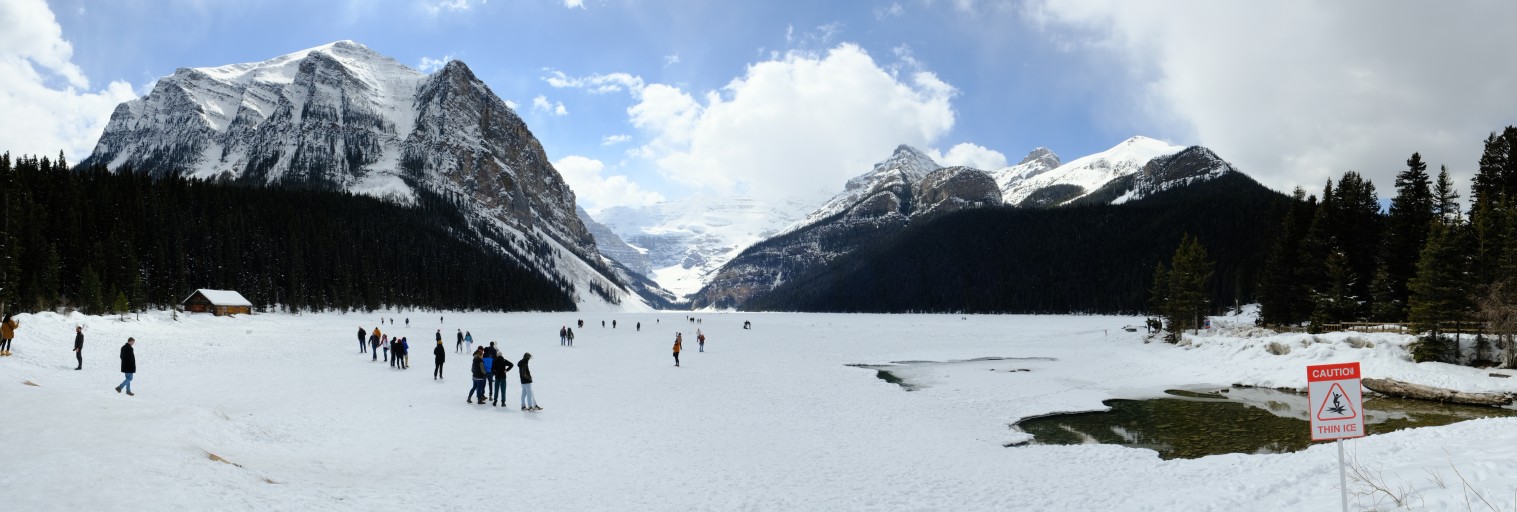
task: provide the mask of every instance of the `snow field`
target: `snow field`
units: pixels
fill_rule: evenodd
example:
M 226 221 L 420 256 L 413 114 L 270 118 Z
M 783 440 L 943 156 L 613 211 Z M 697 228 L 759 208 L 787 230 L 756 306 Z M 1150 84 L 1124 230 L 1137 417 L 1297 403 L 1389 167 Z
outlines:
M 489 507 L 556 510 L 1338 510 L 1336 450 L 1327 442 L 1299 453 L 1161 461 L 1154 452 L 1108 445 L 1002 447 L 1028 438 L 1008 426 L 1024 416 L 1102 408 L 1102 399 L 1156 396 L 1168 388 L 1234 384 L 1304 387 L 1306 364 L 1361 360 L 1367 375 L 1479 391 L 1517 391 L 1515 380 L 1486 377 L 1488 371 L 1444 365 L 1417 365 L 1403 360 L 1405 335 L 1334 334 L 1280 356 L 1266 352 L 1270 342 L 1299 344 L 1301 334 L 1265 336 L 1219 318 L 1219 331 L 1192 338 L 1190 347 L 1143 343 L 1143 334 L 1120 330 L 1142 319 L 1104 316 L 1012 316 L 696 313 L 700 326 L 682 320 L 687 313 L 441 313 L 409 313 L 380 329 L 411 338 L 411 369 L 400 372 L 357 352 L 355 331 L 392 314 L 268 314 L 233 318 L 155 313 L 130 322 L 78 315 L 21 315 L 15 356 L 0 361 L 0 510 L 414 510 Z M 1508 510 L 1517 480 L 1517 419 L 1488 419 L 1348 441 L 1347 446 L 1366 465 L 1418 493 L 1426 510 L 1463 508 L 1465 497 L 1449 465 Z M 455 329 L 471 330 L 477 344 L 494 340 L 516 361 L 528 350 L 541 414 L 518 411 L 519 381 L 511 372 L 505 409 L 461 403 L 470 386 L 467 356 L 453 353 Z M 888 364 L 894 361 L 960 361 L 984 357 L 1052 358 L 918 365 L 902 376 L 923 387 L 910 393 L 850 364 Z M 110 390 L 121 381 L 116 353 L 128 335 L 138 338 L 135 398 Z M 431 380 L 433 334 L 441 327 L 447 354 L 444 382 Z M 73 371 L 72 333 L 74 324 L 86 325 L 85 371 Z M 583 317 L 573 349 L 558 346 L 557 329 Z M 681 368 L 674 368 L 670 350 L 675 331 L 686 334 Z M 707 353 L 698 353 L 697 326 L 708 336 Z M 1374 348 L 1352 348 L 1349 335 L 1372 341 Z M 1429 479 L 1430 470 L 1442 474 L 1444 488 Z M 209 452 L 241 466 L 212 461 Z

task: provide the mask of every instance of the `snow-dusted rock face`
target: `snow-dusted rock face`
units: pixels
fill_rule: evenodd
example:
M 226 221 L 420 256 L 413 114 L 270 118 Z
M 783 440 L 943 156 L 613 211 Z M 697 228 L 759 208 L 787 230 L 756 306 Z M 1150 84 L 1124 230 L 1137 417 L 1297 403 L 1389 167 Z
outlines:
M 912 222 L 966 208 L 1002 205 L 1001 194 L 995 179 L 983 171 L 966 167 L 943 168 L 919 150 L 904 145 L 897 148 L 890 158 L 875 165 L 869 172 L 849 180 L 844 191 L 775 237 L 749 247 L 722 267 L 704 287 L 691 298 L 693 307 L 739 307 L 751 297 L 771 290 L 789 278 L 800 276 L 860 247 L 872 240 L 898 232 Z
M 1026 159 L 1022 164 L 994 172 L 1002 189 L 1004 203 L 1021 207 L 1051 207 L 1069 203 L 1100 189 L 1112 181 L 1138 173 L 1147 163 L 1157 157 L 1176 153 L 1185 148 L 1146 137 L 1135 136 L 1106 151 L 1086 156 L 1045 171 L 1036 170 L 1048 164 L 1050 159 L 1034 159 L 1031 166 Z M 1050 161 L 1057 162 L 1056 156 Z
M 1112 202 L 1117 203 L 1133 200 L 1137 200 L 1155 193 L 1217 178 L 1227 173 L 1238 172 L 1231 164 L 1222 159 L 1209 149 L 1201 146 L 1192 146 L 1178 153 L 1153 159 L 1134 178 L 1133 184 L 1128 193 Z
M 1046 147 L 1038 147 L 1032 151 L 1016 165 L 993 171 L 990 171 L 1003 195 L 1003 200 L 1013 187 L 1027 180 L 1057 168 L 1062 164 L 1060 158 Z
M 105 164 L 115 171 L 125 166 L 154 173 L 344 190 L 409 205 L 421 191 L 456 199 L 473 216 L 492 226 L 483 229 L 516 233 L 517 238 L 501 244 L 533 252 L 538 260 L 553 252 L 542 240 L 548 239 L 581 260 L 576 271 L 551 263 L 553 273 L 579 273 L 576 283 L 605 272 L 592 269 L 600 259 L 593 237 L 575 211 L 575 196 L 552 165 L 526 124 L 459 60 L 432 74 L 424 74 L 352 41 L 341 41 L 259 62 L 207 68 L 182 68 L 158 81 L 151 94 L 118 106 L 95 149 L 82 165 Z
M 594 238 L 598 249 L 602 255 L 621 264 L 629 270 L 645 277 L 651 274 L 652 269 L 650 261 L 644 251 L 628 244 L 608 227 L 594 220 L 589 213 L 578 207 L 576 211 Z

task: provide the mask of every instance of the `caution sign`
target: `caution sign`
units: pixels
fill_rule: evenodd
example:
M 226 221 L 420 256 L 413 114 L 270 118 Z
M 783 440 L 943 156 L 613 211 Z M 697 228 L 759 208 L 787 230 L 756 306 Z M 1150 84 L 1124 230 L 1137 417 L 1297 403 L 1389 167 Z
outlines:
M 1363 422 L 1362 393 L 1360 382 L 1360 362 L 1310 366 L 1307 369 L 1309 400 L 1311 405 L 1310 429 L 1314 441 L 1360 437 L 1365 435 Z

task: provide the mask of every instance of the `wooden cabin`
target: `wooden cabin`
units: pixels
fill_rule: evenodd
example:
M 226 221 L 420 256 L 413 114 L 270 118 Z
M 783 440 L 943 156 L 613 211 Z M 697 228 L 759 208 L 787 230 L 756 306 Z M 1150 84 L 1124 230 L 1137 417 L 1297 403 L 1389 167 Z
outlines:
M 252 303 L 236 291 L 224 290 L 199 289 L 181 302 L 186 312 L 209 313 L 219 316 L 238 314 L 251 314 Z

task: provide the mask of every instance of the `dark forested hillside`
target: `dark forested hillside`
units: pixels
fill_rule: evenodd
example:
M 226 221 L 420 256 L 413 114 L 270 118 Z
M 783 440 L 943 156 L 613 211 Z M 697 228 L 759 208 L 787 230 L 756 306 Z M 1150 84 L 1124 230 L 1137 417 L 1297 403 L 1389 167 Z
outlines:
M 498 310 L 569 310 L 574 308 L 569 283 L 558 282 L 513 260 L 491 245 L 501 239 L 482 240 L 450 200 L 418 190 L 417 206 L 408 208 L 342 192 L 214 183 L 171 176 L 156 179 L 127 169 L 112 173 L 101 167 L 70 172 L 63 161 L 0 156 L 0 193 L 5 197 L 0 231 L 0 297 L 11 310 L 36 311 L 72 306 L 93 313 L 175 305 L 196 288 L 236 289 L 259 307 L 277 306 L 295 310 L 397 307 Z
M 1049 209 L 994 208 L 963 211 L 913 226 L 807 276 L 795 276 L 774 291 L 752 300 L 749 310 L 871 312 L 1137 313 L 1146 309 L 1147 295 L 1156 262 L 1168 260 L 1186 232 L 1198 239 L 1217 264 L 1212 293 L 1213 304 L 1226 305 L 1252 301 L 1256 281 L 1291 200 L 1239 173 L 1228 173 L 1217 179 L 1157 194 L 1138 202 L 1118 205 L 1088 205 Z

